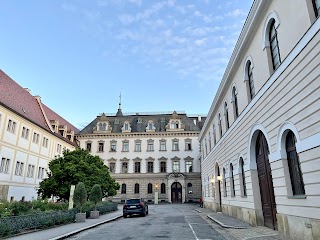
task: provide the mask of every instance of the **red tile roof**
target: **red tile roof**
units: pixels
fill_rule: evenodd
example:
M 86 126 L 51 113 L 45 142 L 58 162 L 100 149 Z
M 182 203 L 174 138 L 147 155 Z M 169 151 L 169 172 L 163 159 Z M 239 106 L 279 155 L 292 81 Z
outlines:
M 69 128 L 78 134 L 79 130 L 59 115 L 42 103 L 40 99 L 39 103 L 36 98 L 29 93 L 29 91 L 23 88 L 13 80 L 0 69 L 0 104 L 13 111 L 44 129 L 52 133 L 53 133 L 50 128 L 48 120 L 58 120 L 59 124 L 66 125 L 69 131 Z M 42 106 L 44 111 L 42 111 L 41 106 Z M 66 139 L 63 139 L 69 142 L 71 142 Z
M 74 126 L 66 120 L 59 115 L 44 104 L 42 102 L 42 106 L 44 110 L 49 121 L 51 120 L 55 120 L 59 122 L 59 125 L 66 126 L 67 126 L 68 131 L 71 130 L 73 130 L 75 134 L 79 132 L 79 130 Z

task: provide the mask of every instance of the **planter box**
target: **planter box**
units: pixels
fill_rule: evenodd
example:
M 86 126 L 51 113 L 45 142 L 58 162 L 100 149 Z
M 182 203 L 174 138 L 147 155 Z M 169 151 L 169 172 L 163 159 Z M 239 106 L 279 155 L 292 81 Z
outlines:
M 90 218 L 93 219 L 99 218 L 99 211 L 90 211 Z
M 77 213 L 76 216 L 76 222 L 85 222 L 86 217 L 86 213 Z

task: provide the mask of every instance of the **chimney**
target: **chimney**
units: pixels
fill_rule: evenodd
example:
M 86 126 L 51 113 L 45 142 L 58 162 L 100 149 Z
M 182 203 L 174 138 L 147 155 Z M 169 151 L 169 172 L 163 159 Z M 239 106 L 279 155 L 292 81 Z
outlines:
M 198 115 L 198 122 L 201 122 L 201 115 Z
M 30 93 L 32 91 L 28 88 L 25 88 L 23 89 Z

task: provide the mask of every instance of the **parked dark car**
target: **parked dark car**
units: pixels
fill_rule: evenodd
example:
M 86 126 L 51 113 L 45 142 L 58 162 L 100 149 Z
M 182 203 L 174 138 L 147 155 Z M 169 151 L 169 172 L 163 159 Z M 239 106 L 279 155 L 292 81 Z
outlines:
M 142 216 L 144 216 L 148 214 L 148 206 L 146 202 L 143 199 L 137 198 L 133 199 L 127 199 L 123 207 L 123 217 L 125 218 L 130 215 L 138 214 Z

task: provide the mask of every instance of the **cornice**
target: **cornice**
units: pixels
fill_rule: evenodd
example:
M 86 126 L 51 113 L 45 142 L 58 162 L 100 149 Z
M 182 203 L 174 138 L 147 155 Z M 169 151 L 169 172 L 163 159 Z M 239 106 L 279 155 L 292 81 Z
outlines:
M 245 49 L 248 40 L 252 35 L 254 28 L 258 26 L 253 23 L 260 17 L 263 10 L 268 1 L 262 0 L 255 0 L 252 5 L 243 27 L 232 54 L 226 69 L 212 103 L 208 114 L 205 122 L 199 136 L 201 142 L 203 133 L 207 131 L 209 123 L 211 123 L 215 115 L 214 114 L 220 107 L 218 103 L 220 99 L 224 97 L 224 93 L 226 84 L 230 81 L 230 76 L 237 70 L 236 65 L 243 62 L 239 59 L 243 53 Z
M 113 138 L 111 139 L 118 138 L 141 138 L 162 137 L 177 137 L 181 136 L 194 137 L 198 137 L 200 132 L 201 131 L 185 131 L 183 132 L 154 132 L 150 133 L 150 132 L 129 133 L 101 133 L 81 134 L 77 134 L 74 136 L 78 139 L 84 139 L 91 138 L 89 139 L 96 138 Z

